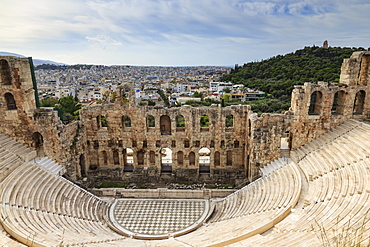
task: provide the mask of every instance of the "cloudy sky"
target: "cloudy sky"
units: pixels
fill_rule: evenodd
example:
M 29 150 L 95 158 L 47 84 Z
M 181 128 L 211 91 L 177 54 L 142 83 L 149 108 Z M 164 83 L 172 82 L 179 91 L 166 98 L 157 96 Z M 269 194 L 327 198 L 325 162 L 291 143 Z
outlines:
M 370 0 L 275 0 L 266 1 L 246 0 L 0 0 L 0 51 L 17 53 L 39 59 L 47 59 L 70 64 L 82 63 L 91 64 L 172 65 L 231 65 L 264 59 L 280 54 L 285 54 L 307 46 L 317 45 L 321 46 L 324 40 L 329 40 L 329 46 L 370 47 Z

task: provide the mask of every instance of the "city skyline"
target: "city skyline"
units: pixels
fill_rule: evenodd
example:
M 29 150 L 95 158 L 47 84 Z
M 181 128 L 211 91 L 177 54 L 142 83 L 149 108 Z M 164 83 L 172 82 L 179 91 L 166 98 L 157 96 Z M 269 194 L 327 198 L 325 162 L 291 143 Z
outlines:
M 19 0 L 3 0 L 0 5 L 3 11 L 0 20 L 0 50 L 68 64 L 140 65 L 159 66 L 181 66 L 220 65 L 227 66 L 266 59 L 279 54 L 284 54 L 312 45 L 321 46 L 324 40 L 329 40 L 329 46 L 354 47 L 363 47 L 367 49 L 370 45 L 370 35 L 367 24 L 370 3 L 365 0 L 340 1 L 330 0 L 279 1 L 205 0 L 200 1 L 190 0 L 144 0 L 140 1 L 128 0 L 71 0 L 59 1 L 37 0 L 33 1 Z

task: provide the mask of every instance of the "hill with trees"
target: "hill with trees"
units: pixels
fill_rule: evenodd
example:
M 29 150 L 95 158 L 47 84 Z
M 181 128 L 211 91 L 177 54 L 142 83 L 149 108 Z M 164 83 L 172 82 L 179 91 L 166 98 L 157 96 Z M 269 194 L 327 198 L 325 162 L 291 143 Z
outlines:
M 253 102 L 249 102 L 254 112 L 281 112 L 288 109 L 290 105 L 291 93 L 294 86 L 308 82 L 316 82 L 320 81 L 335 82 L 339 82 L 341 64 L 345 58 L 349 58 L 354 51 L 361 51 L 366 50 L 362 47 L 356 48 L 350 48 L 332 47 L 324 48 L 316 46 L 307 47 L 285 55 L 278 55 L 259 62 L 253 62 L 247 63 L 241 66 L 236 65 L 229 74 L 223 76 L 222 80 L 232 82 L 235 84 L 242 84 L 246 87 L 261 90 L 267 93 L 268 96 L 264 99 L 258 100 Z

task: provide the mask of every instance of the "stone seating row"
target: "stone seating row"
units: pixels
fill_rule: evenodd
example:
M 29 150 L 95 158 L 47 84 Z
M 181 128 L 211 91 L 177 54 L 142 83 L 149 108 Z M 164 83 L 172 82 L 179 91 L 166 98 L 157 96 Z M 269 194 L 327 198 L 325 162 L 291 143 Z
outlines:
M 9 152 L 13 153 L 18 157 L 24 161 L 27 162 L 37 157 L 36 151 L 33 150 L 25 146 L 14 140 L 10 137 L 4 133 L 0 133 L 0 147 L 1 147 L 5 149 Z
M 278 158 L 278 159 L 261 168 L 260 167 L 261 174 L 262 172 L 262 177 L 269 175 L 280 168 L 286 165 L 290 160 L 289 158 Z
M 296 218 L 298 214 L 300 220 L 289 221 L 289 217 L 283 222 L 276 227 L 276 229 L 293 230 L 306 230 L 318 224 L 326 229 L 330 229 L 334 224 L 338 225 L 342 223 L 348 215 L 352 215 L 352 219 L 353 221 L 356 215 L 362 215 L 359 211 L 363 205 L 362 203 L 367 201 L 369 198 L 369 194 L 365 186 L 360 187 L 362 183 L 358 183 L 359 180 L 367 180 L 368 174 L 360 175 L 365 172 L 364 169 L 354 169 L 352 165 L 326 175 L 310 184 L 310 188 L 309 192 L 306 196 L 306 200 L 311 202 L 303 208 L 296 208 L 294 213 Z M 323 184 L 317 182 L 320 180 L 324 181 L 324 177 L 330 177 L 332 178 L 327 178 L 333 182 L 321 183 Z M 324 188 L 330 185 L 331 184 L 332 188 Z M 333 193 L 327 196 L 326 192 Z M 332 222 L 334 218 L 337 222 Z
M 102 215 L 106 213 L 108 209 L 108 205 L 96 197 L 62 178 L 44 170 L 35 164 L 30 163 L 26 163 L 13 172 L 9 177 L 4 180 L 3 185 L 4 191 L 0 197 L 2 203 L 43 211 L 85 219 L 98 221 L 102 220 Z
M 367 128 L 370 132 L 369 127 L 363 128 L 363 124 L 355 129 L 353 129 L 340 137 L 339 137 L 332 142 L 327 144 L 325 148 L 321 148 L 314 151 L 309 154 L 299 162 L 299 166 L 304 173 L 307 180 L 311 181 L 326 173 L 366 158 L 369 157 L 369 153 L 367 151 L 370 147 L 370 141 L 366 138 L 364 138 L 364 132 Z
M 335 140 L 339 137 L 354 129 L 358 128 L 358 126 L 362 126 L 365 124 L 358 121 L 351 119 L 350 119 L 345 122 L 331 130 L 319 136 L 310 142 L 302 146 L 296 150 L 291 152 L 294 157 L 294 161 L 298 162 L 310 153 Z
M 11 153 L 4 149 L 0 149 L 0 181 L 1 181 L 7 176 L 15 169 L 20 165 L 24 162 L 18 157 L 15 154 Z
M 365 125 L 361 125 L 346 134 L 342 137 L 335 140 L 333 145 L 327 145 L 309 155 L 299 163 L 299 167 L 303 169 L 310 165 L 313 166 L 317 165 L 324 171 L 321 175 L 312 180 L 308 180 L 308 188 L 307 192 L 303 193 L 301 201 L 305 203 L 299 203 L 285 219 L 275 225 L 274 228 L 266 233 L 257 235 L 234 244 L 230 246 L 329 246 L 334 245 L 343 239 L 342 233 L 348 234 L 347 239 L 357 241 L 361 237 L 368 245 L 368 236 L 370 236 L 370 218 L 368 206 L 370 202 L 370 162 L 369 153 L 366 149 L 370 133 L 370 126 Z M 343 149 L 347 157 L 339 157 L 338 152 Z M 338 144 L 341 144 L 340 150 L 332 147 Z M 322 235 L 326 235 L 324 239 L 320 239 Z M 326 157 L 326 165 L 325 163 L 323 157 Z
M 301 189 L 301 178 L 299 170 L 295 164 L 291 162 L 273 173 L 254 182 L 246 186 L 237 192 L 230 195 L 223 200 L 215 202 L 215 213 L 207 223 L 195 231 L 185 235 L 175 238 L 181 242 L 191 246 L 202 246 L 215 245 L 224 246 L 265 231 L 270 228 L 289 214 L 291 209 L 298 201 Z
M 220 201 L 215 202 L 215 215 L 210 220 L 210 222 L 219 221 L 250 214 L 272 210 L 284 207 L 289 204 L 290 199 L 293 198 L 297 191 L 292 188 L 299 188 L 300 179 L 294 163 L 291 163 L 270 174 L 270 175 L 258 180 Z
M 104 223 L 80 219 L 68 216 L 33 210 L 21 207 L 17 207 L 8 205 L 0 205 L 1 216 L 3 219 L 3 224 L 5 229 L 23 243 L 29 246 L 54 246 L 79 245 L 85 246 L 91 243 L 100 243 L 124 239 L 124 237 L 112 231 Z
M 54 174 L 61 176 L 66 172 L 66 169 L 64 167 L 60 165 L 56 162 L 47 157 L 38 157 L 33 160 L 33 161 L 45 169 Z
M 2 227 L 0 223 L 0 246 L 3 247 L 26 247 L 26 246 L 11 238 L 7 232 Z

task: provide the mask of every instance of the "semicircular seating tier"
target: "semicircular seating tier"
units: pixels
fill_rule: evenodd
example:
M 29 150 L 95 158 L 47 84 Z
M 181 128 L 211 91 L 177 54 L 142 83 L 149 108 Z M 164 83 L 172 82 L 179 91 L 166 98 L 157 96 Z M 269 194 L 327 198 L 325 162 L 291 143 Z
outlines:
M 10 246 L 23 246 L 13 239 L 30 246 L 179 246 L 319 246 L 332 244 L 343 245 L 340 241 L 350 240 L 354 246 L 364 240 L 368 241 L 370 234 L 370 225 L 368 212 L 370 203 L 370 125 L 354 120 L 349 120 L 291 153 L 292 160 L 286 159 L 279 159 L 260 169 L 262 177 L 225 198 L 217 200 L 211 200 L 208 218 L 199 228 L 184 235 L 161 240 L 136 239 L 121 235 L 108 218 L 110 205 L 58 175 L 64 170 L 46 159 L 35 159 L 37 154 L 5 135 L 0 134 L 0 210 L 1 224 L 6 233 L 0 229 L 0 240 Z

